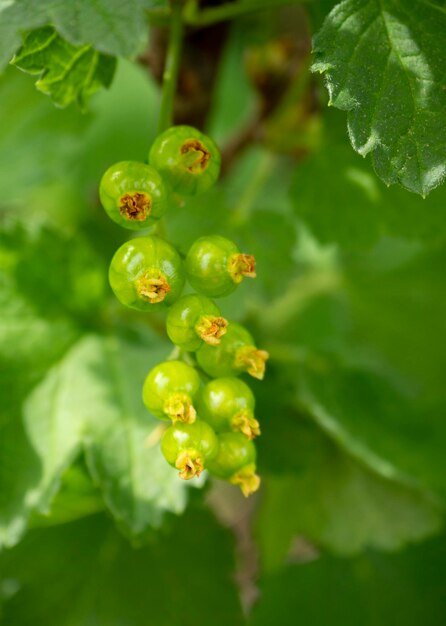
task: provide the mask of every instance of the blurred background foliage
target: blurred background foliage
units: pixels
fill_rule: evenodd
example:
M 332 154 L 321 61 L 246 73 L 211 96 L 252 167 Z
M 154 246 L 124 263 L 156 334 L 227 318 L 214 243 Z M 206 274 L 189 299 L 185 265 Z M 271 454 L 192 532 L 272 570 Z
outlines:
M 446 287 L 445 186 L 437 188 L 425 200 L 396 186 L 387 189 L 374 173 L 369 161 L 353 153 L 345 133 L 345 113 L 326 109 L 320 82 L 311 82 L 319 106 L 306 111 L 301 91 L 263 124 L 262 136 L 238 152 L 221 183 L 206 195 L 173 204 L 165 224 L 166 235 L 183 253 L 197 236 L 214 232 L 229 235 L 258 260 L 258 278 L 221 303 L 224 316 L 250 324 L 258 344 L 272 354 L 266 380 L 253 383 L 263 435 L 258 444 L 262 491 L 249 503 L 218 481 L 184 485 L 164 462 L 156 445 L 156 423 L 141 403 L 141 385 L 150 367 L 171 352 L 161 319 L 126 311 L 114 301 L 107 282 L 107 266 L 114 251 L 129 235 L 108 220 L 98 202 L 97 182 L 110 163 L 126 159 L 144 160 L 156 130 L 160 91 L 144 66 L 120 59 L 112 86 L 93 96 L 88 114 L 72 106 L 62 110 L 35 89 L 32 79 L 11 66 L 0 78 L 0 429 L 0 546 L 0 623 L 6 626 L 107 624 L 112 625 L 291 624 L 350 625 L 443 624 L 446 612 L 446 566 L 443 530 L 446 495 L 445 349 Z M 222 55 L 206 130 L 223 146 L 231 143 L 258 114 L 262 96 L 252 71 L 271 38 L 268 16 L 241 20 L 231 28 Z M 326 12 L 318 2 L 311 17 L 317 26 Z M 310 81 L 307 63 L 297 81 Z

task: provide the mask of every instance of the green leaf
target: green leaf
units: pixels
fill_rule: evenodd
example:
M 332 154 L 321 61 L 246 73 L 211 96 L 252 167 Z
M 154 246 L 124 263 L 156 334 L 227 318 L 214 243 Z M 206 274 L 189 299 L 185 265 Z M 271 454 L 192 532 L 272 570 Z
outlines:
M 444 2 L 437 3 L 419 0 L 344 0 L 332 10 L 314 41 L 315 62 L 312 69 L 325 74 L 331 104 L 348 112 L 348 131 L 354 149 L 362 155 L 372 153 L 375 170 L 386 184 L 399 183 L 411 191 L 425 195 L 442 182 L 446 172 L 446 128 L 445 124 L 446 94 L 444 87 L 446 59 L 444 40 L 446 33 L 446 18 Z
M 178 478 L 178 472 L 169 466 L 160 452 L 159 442 L 162 432 L 159 421 L 148 413 L 142 402 L 141 391 L 145 376 L 155 364 L 165 359 L 170 348 L 169 344 L 148 335 L 145 342 L 132 343 L 115 337 L 105 339 L 93 337 L 84 340 L 82 377 L 74 394 L 83 393 L 85 400 L 73 410 L 73 414 L 83 414 L 86 420 L 84 435 L 87 463 L 94 478 L 100 487 L 108 506 L 125 530 L 134 537 L 142 534 L 150 527 L 159 527 L 165 511 L 182 513 L 186 505 L 188 484 Z
M 317 424 L 340 446 L 383 477 L 435 494 L 445 502 L 446 486 L 443 465 L 443 452 L 446 439 L 445 404 L 444 398 L 423 397 L 421 380 L 412 380 L 390 367 L 389 363 L 375 358 L 357 343 L 350 356 L 344 346 L 344 355 L 310 354 L 299 372 L 297 398 L 299 406 L 310 414 Z
M 5 230 L 0 241 L 0 257 L 5 270 L 0 281 L 0 301 L 2 308 L 0 359 L 1 385 L 0 489 L 3 504 L 0 508 L 0 544 L 12 545 L 22 536 L 31 513 L 48 514 L 63 474 L 81 450 L 85 449 L 89 467 L 106 502 L 125 532 L 133 536 L 142 535 L 151 527 L 160 525 L 166 511 L 178 513 L 185 509 L 187 487 L 165 461 L 159 450 L 159 422 L 147 412 L 142 402 L 141 389 L 146 374 L 155 363 L 163 359 L 171 348 L 168 342 L 130 322 L 115 328 L 104 308 L 104 284 L 106 272 L 100 259 L 79 234 L 70 244 L 70 254 L 67 255 L 67 238 L 53 229 L 39 227 L 33 232 L 30 222 L 29 232 L 17 225 Z M 115 333 L 106 336 L 91 332 L 96 327 L 113 329 Z
M 235 585 L 232 579 L 234 567 L 233 542 L 229 532 L 221 528 L 208 513 L 191 511 L 177 521 L 169 534 L 159 536 L 147 546 L 138 550 L 132 549 L 104 516 L 96 516 L 56 527 L 32 531 L 20 546 L 0 556 L 1 586 L 4 595 L 2 622 L 17 626 L 22 626 L 37 623 L 47 626 L 85 626 L 93 624 L 112 626 L 146 626 L 153 623 L 159 626 L 183 626 L 187 624 L 225 626 L 240 626 L 244 623 Z
M 42 26 L 49 21 L 46 14 L 46 2 L 40 2 L 37 4 L 32 0 L 10 0 L 0 3 L 0 70 L 2 70 L 11 59 L 21 43 L 21 33 Z
M 80 458 L 64 472 L 61 478 L 59 490 L 51 503 L 49 514 L 37 514 L 31 517 L 30 522 L 30 527 L 36 527 L 57 525 L 73 521 L 104 510 L 104 503 L 99 490 L 92 482 L 83 458 Z
M 0 426 L 0 547 L 15 545 L 25 532 L 30 512 L 30 508 L 24 497 L 32 490 L 39 478 L 41 470 L 40 460 L 34 450 L 26 435 L 23 425 L 17 415 L 15 420 L 10 420 L 5 424 Z
M 94 320 L 103 304 L 106 293 L 106 266 L 94 248 L 78 233 L 75 244 L 71 246 L 70 255 L 66 253 L 67 242 L 71 241 L 55 229 L 42 226 L 36 235 L 23 234 L 14 274 L 15 281 L 22 293 L 39 313 L 50 318 L 64 313 L 83 320 Z M 57 272 L 49 272 L 50 267 L 57 267 Z M 20 231 L 16 231 L 16 237 L 20 237 Z
M 333 110 L 326 115 L 326 131 L 324 140 L 316 151 L 296 168 L 291 190 L 291 199 L 297 216 L 305 221 L 319 241 L 323 243 L 337 243 L 345 250 L 359 250 L 371 247 L 383 236 L 401 237 L 434 245 L 444 243 L 446 235 L 446 213 L 443 209 L 446 203 L 446 189 L 443 185 L 424 199 L 414 194 L 408 194 L 399 185 L 387 189 L 370 169 L 367 163 L 351 150 L 344 132 L 338 132 L 340 113 Z M 317 185 L 314 181 L 323 181 L 324 185 Z
M 13 545 L 25 531 L 28 517 L 43 491 L 53 489 L 54 481 L 49 477 L 53 460 L 46 457 L 40 458 L 29 439 L 26 426 L 21 419 L 23 401 L 33 388 L 45 375 L 48 369 L 63 356 L 80 335 L 80 331 L 75 321 L 67 316 L 63 304 L 63 293 L 59 293 L 55 304 L 53 298 L 54 294 L 48 288 L 49 276 L 54 277 L 54 269 L 39 274 L 45 252 L 50 253 L 50 246 L 42 250 L 39 231 L 33 234 L 26 232 L 21 226 L 13 226 L 3 231 L 0 238 L 0 254 L 2 270 L 0 281 L 0 304 L 2 312 L 0 319 L 0 433 L 0 545 Z M 72 302 L 76 301 L 73 291 L 82 296 L 82 275 L 77 275 L 78 289 L 72 290 L 73 284 L 67 274 L 64 286 Z M 51 313 L 43 307 L 39 310 L 35 303 L 28 298 L 29 289 L 33 295 L 37 291 Z M 56 261 L 62 276 L 67 264 L 66 255 L 60 255 Z M 86 249 L 79 240 L 70 246 L 76 256 L 77 245 L 86 254 Z M 48 415 L 43 415 L 39 423 L 43 428 L 48 422 Z M 43 238 L 49 244 L 54 243 L 55 237 L 48 239 L 44 233 Z
M 291 402 L 309 415 L 340 447 L 381 476 L 434 495 L 444 504 L 446 493 L 444 466 L 444 452 L 446 437 L 444 372 L 446 368 L 444 346 L 445 342 L 444 247 L 428 252 L 422 247 L 384 239 L 369 255 L 347 256 L 324 266 L 323 255 L 319 260 L 320 268 L 311 270 L 296 280 L 287 293 L 258 318 L 264 333 L 268 332 L 265 348 L 271 352 L 271 363 L 282 362 L 281 372 L 295 398 Z
M 40 0 L 37 6 L 34 0 L 9 0 L 0 4 L 0 69 L 11 59 L 20 44 L 20 33 L 49 24 L 52 24 L 61 36 L 74 46 L 90 45 L 98 51 L 115 56 L 132 57 L 141 52 L 147 42 L 148 31 L 145 16 L 145 10 L 160 3 L 149 0 L 129 0 L 123 4 L 120 0 L 74 0 L 62 4 L 56 0 Z
M 4 414 L 8 413 L 8 407 L 16 406 L 53 363 L 63 355 L 80 335 L 80 326 L 86 323 L 96 323 L 99 309 L 105 294 L 105 267 L 100 258 L 79 233 L 75 241 L 53 228 L 37 226 L 30 220 L 26 229 L 19 223 L 12 223 L 0 233 L 0 255 L 3 270 L 0 280 L 0 302 L 2 313 L 0 324 L 0 369 L 3 374 L 0 381 L 0 406 L 4 406 Z M 66 255 L 68 244 L 72 254 Z
M 31 392 L 24 405 L 23 429 L 18 417 L 12 421 L 2 430 L 0 480 L 5 503 L 2 512 L 0 543 L 14 544 L 25 529 L 26 520 L 32 510 L 48 514 L 51 501 L 59 485 L 60 477 L 85 443 L 89 465 L 103 493 L 108 505 L 127 532 L 135 536 L 144 532 L 150 526 L 160 526 L 164 510 L 180 513 L 185 507 L 185 484 L 179 480 L 175 471 L 166 464 L 159 451 L 157 438 L 148 446 L 149 437 L 160 424 L 145 411 L 140 396 L 141 386 L 145 375 L 152 364 L 164 356 L 149 346 L 135 347 L 126 343 L 122 344 L 120 354 L 114 341 L 91 336 L 82 340 L 56 365 L 49 372 L 42 382 Z M 23 448 L 18 458 L 12 453 L 15 448 Z
M 65 232 L 73 232 L 79 223 L 89 222 L 88 237 L 94 232 L 94 244 L 99 249 L 106 248 L 107 261 L 126 234 L 110 221 L 100 206 L 95 190 L 102 174 L 109 165 L 123 159 L 145 160 L 148 146 L 156 128 L 158 90 L 153 83 L 148 83 L 141 67 L 121 59 L 112 86 L 107 90 L 101 90 L 91 102 L 94 113 L 85 115 L 74 106 L 63 109 L 55 108 L 49 98 L 43 98 L 26 75 L 11 66 L 0 79 L 0 117 L 9 123 L 0 125 L 0 152 L 3 156 L 0 171 L 0 209 L 20 218 L 52 222 L 63 228 Z
M 444 276 L 443 271 L 446 261 L 446 246 L 430 249 L 398 244 L 384 240 L 369 256 L 359 255 L 356 259 L 352 258 L 346 273 L 346 293 L 350 301 L 354 326 L 352 331 L 361 343 L 373 346 L 375 352 L 381 354 L 393 371 L 399 372 L 407 382 L 407 387 L 415 398 L 414 407 L 423 406 L 434 408 L 446 401 L 443 373 L 446 367 L 446 354 L 444 348 L 446 337 L 446 299 L 444 295 Z M 393 377 L 385 370 L 386 377 L 392 382 Z
M 155 363 L 165 358 L 168 344 L 150 339 L 144 343 L 135 344 L 113 337 L 107 338 L 91 335 L 82 338 L 47 374 L 26 399 L 23 408 L 24 429 L 39 469 L 33 471 L 31 482 L 21 496 L 28 512 L 49 513 L 51 501 L 60 485 L 61 476 L 84 446 L 90 471 L 101 490 L 107 505 L 125 532 L 134 537 L 144 534 L 149 528 L 160 526 L 165 511 L 180 513 L 185 509 L 187 485 L 177 477 L 177 472 L 166 463 L 159 449 L 160 423 L 146 411 L 141 398 L 141 389 L 146 374 Z M 30 471 L 28 465 L 21 458 L 11 462 L 14 467 L 5 478 L 5 490 L 9 479 L 14 484 Z M 6 542 L 13 544 L 14 538 Z
M 4 262 L 8 258 L 8 264 L 0 282 L 0 301 L 2 308 L 0 331 L 0 407 L 1 411 L 0 428 L 0 545 L 13 545 L 24 534 L 30 511 L 36 507 L 44 506 L 57 485 L 57 475 L 52 477 L 52 472 L 58 472 L 62 451 L 54 457 L 47 456 L 45 436 L 49 430 L 39 433 L 39 427 L 49 429 L 49 416 L 44 414 L 38 422 L 29 424 L 31 429 L 37 428 L 38 439 L 43 442 L 42 458 L 37 452 L 28 432 L 28 424 L 22 422 L 22 403 L 31 390 L 45 375 L 48 369 L 61 358 L 79 336 L 79 330 L 73 321 L 59 314 L 49 318 L 36 312 L 22 292 L 23 284 L 16 284 L 9 272 L 15 268 L 21 245 L 30 242 L 21 239 L 20 231 L 14 231 L 15 249 L 9 248 L 4 237 L 0 251 Z M 55 438 L 60 433 L 56 425 L 52 425 L 52 432 Z M 45 281 L 40 284 L 41 296 L 45 295 Z M 74 443 L 69 452 L 76 453 Z
M 74 410 L 71 392 L 77 388 L 78 362 L 79 344 L 75 344 L 49 372 L 40 383 L 30 392 L 23 405 L 23 421 L 27 436 L 40 462 L 40 472 L 35 484 L 26 495 L 25 499 L 31 510 L 46 512 L 52 499 L 58 488 L 61 475 L 76 457 L 80 450 L 84 415 Z M 70 385 L 66 384 L 70 378 Z
M 303 535 L 313 543 L 340 555 L 353 555 L 371 547 L 386 550 L 395 550 L 409 542 L 418 541 L 438 531 L 442 525 L 444 512 L 422 493 L 378 475 L 346 454 L 311 423 L 283 408 L 280 422 L 269 420 L 266 414 L 262 424 L 263 439 L 259 443 L 259 456 L 269 466 L 264 468 L 264 492 L 257 527 L 261 550 L 263 568 L 268 571 L 283 565 L 296 537 Z
M 230 30 L 223 52 L 219 67 L 219 73 L 211 103 L 209 126 L 210 135 L 218 143 L 225 140 L 228 136 L 243 132 L 243 127 L 249 123 L 251 116 L 255 115 L 256 96 L 252 85 L 249 81 L 244 64 L 240 62 L 243 57 L 247 45 L 246 28 L 234 22 Z M 237 92 L 237 98 L 232 97 Z
M 446 494 L 444 466 L 444 448 L 446 444 L 446 423 L 444 419 L 446 403 L 443 372 L 445 367 L 444 340 L 445 300 L 442 296 L 444 289 L 443 283 L 444 251 L 412 253 L 406 261 L 398 260 L 396 250 L 382 245 L 374 254 L 351 266 L 344 296 L 349 299 L 349 328 L 334 354 L 314 354 L 307 359 L 300 376 L 299 400 L 320 427 L 348 451 L 384 477 L 394 478 L 435 493 L 444 503 Z M 305 334 L 306 322 L 302 318 L 300 332 Z M 313 314 L 308 310 L 308 320 Z
M 314 363 L 309 362 L 300 377 L 299 401 L 324 431 L 353 455 L 366 463 L 381 475 L 426 489 L 438 490 L 444 498 L 446 494 L 444 476 L 437 471 L 442 462 L 442 453 L 446 432 L 441 407 L 432 407 L 430 411 L 418 407 L 413 393 L 395 380 L 388 379 L 371 368 L 337 359 L 328 358 Z
M 446 582 L 446 540 L 442 537 L 392 556 L 370 553 L 356 559 L 346 560 L 325 557 L 306 563 L 290 565 L 261 581 L 261 596 L 249 622 L 251 626 L 268 626 L 272 624 L 283 626 L 290 624 L 290 616 L 299 616 L 299 623 L 315 626 L 356 626 L 360 624 L 366 626 L 418 626 L 424 623 L 434 626 L 442 626 L 446 609 L 444 589 Z
M 0 255 L 3 270 L 0 280 L 0 302 L 2 313 L 0 320 L 0 401 L 2 420 L 8 419 L 9 412 L 14 415 L 24 397 L 46 372 L 49 367 L 60 358 L 79 336 L 80 331 L 75 321 L 67 317 L 64 307 L 64 293 L 73 304 L 81 305 L 77 298 L 85 294 L 81 274 L 76 273 L 76 261 L 72 265 L 62 250 L 66 250 L 67 240 L 49 231 L 38 232 L 33 235 L 19 226 L 13 226 L 0 233 Z M 52 251 L 49 246 L 45 248 L 43 242 L 54 245 L 57 241 L 58 253 L 54 259 L 61 274 L 66 279 L 60 292 L 52 291 L 50 286 L 57 282 L 56 273 L 43 270 L 45 254 L 50 256 Z M 72 248 L 75 257 L 79 258 L 76 249 L 93 261 L 95 257 L 79 238 Z M 89 268 L 89 274 L 94 271 L 94 266 Z M 64 272 L 71 265 L 71 272 Z M 39 298 L 32 299 L 37 293 Z
M 102 87 L 109 87 L 113 78 L 116 64 L 116 59 L 98 52 L 88 45 L 75 47 L 60 37 L 51 26 L 32 31 L 25 36 L 23 46 L 18 50 L 11 63 L 21 70 L 30 74 L 39 76 L 36 82 L 37 89 L 50 96 L 55 104 L 63 108 L 75 101 L 82 109 L 86 109 L 87 102 L 90 96 Z
M 119 0 L 74 0 L 67 4 L 62 5 L 56 0 L 46 0 L 48 20 L 52 23 L 62 36 L 75 45 L 90 44 L 96 49 L 108 54 L 125 57 L 133 57 L 143 50 L 148 41 L 148 23 L 144 12 L 148 9 L 165 5 L 166 1 L 148 0 L 128 0 L 124 3 Z
M 72 204 L 67 197 L 63 199 L 64 212 L 60 211 L 59 202 L 55 198 L 57 190 L 63 186 L 66 195 L 75 171 L 75 167 L 87 124 L 92 121 L 90 116 L 82 114 L 76 106 L 63 110 L 55 107 L 48 98 L 43 98 L 26 75 L 10 66 L 0 78 L 0 116 L 9 122 L 0 128 L 0 149 L 3 156 L 0 177 L 0 202 L 3 209 L 22 213 L 26 209 L 36 217 L 36 207 L 45 206 L 47 212 L 52 209 L 55 202 L 58 206 L 58 223 L 62 223 L 64 218 L 72 213 Z M 35 193 L 31 204 L 29 197 L 31 192 Z M 45 148 L 51 144 L 51 151 Z

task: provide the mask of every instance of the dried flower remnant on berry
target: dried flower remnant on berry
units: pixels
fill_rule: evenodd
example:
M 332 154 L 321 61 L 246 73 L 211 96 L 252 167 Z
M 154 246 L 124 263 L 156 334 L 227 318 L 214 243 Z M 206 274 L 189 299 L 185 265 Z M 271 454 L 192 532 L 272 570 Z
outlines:
M 232 429 L 236 432 L 240 432 L 246 436 L 250 441 L 261 434 L 259 421 L 254 418 L 253 414 L 249 411 L 242 411 L 234 416 L 231 421 L 231 425 Z
M 206 343 L 210 345 L 219 345 L 222 336 L 226 334 L 228 323 L 226 319 L 220 316 L 202 316 L 196 325 L 195 329 L 200 338 Z
M 256 265 L 255 256 L 241 253 L 233 255 L 230 257 L 228 266 L 229 272 L 234 282 L 239 283 L 245 278 L 256 278 Z
M 237 350 L 235 361 L 235 366 L 242 368 L 249 374 L 255 378 L 262 380 L 264 377 L 266 366 L 266 362 L 269 357 L 269 353 L 264 350 L 260 350 L 253 346 L 243 346 Z
M 203 460 L 199 456 L 195 456 L 193 452 L 187 450 L 183 450 L 179 455 L 175 463 L 176 468 L 180 470 L 179 475 L 183 480 L 187 480 L 191 479 L 196 476 L 199 477 L 204 468 Z
M 145 300 L 153 304 L 162 302 L 167 294 L 171 289 L 165 277 L 161 272 L 157 272 L 154 276 L 152 272 L 145 272 L 142 276 L 137 279 L 137 291 L 139 296 Z
M 196 411 L 192 404 L 191 398 L 187 394 L 181 393 L 175 393 L 169 397 L 164 406 L 165 413 L 171 418 L 173 422 L 178 421 L 189 424 L 193 423 L 196 418 Z
M 248 497 L 258 490 L 260 486 L 261 482 L 260 478 L 255 472 L 254 466 L 247 466 L 235 474 L 230 480 L 231 483 L 239 486 L 244 496 Z
M 148 194 L 136 192 L 132 194 L 128 193 L 121 197 L 119 209 L 122 216 L 129 220 L 136 221 L 144 221 L 149 216 L 151 209 L 151 201 Z
M 180 151 L 182 155 L 185 155 L 186 169 L 193 174 L 198 173 L 205 170 L 211 158 L 211 154 L 201 142 L 197 139 L 189 139 L 182 144 Z

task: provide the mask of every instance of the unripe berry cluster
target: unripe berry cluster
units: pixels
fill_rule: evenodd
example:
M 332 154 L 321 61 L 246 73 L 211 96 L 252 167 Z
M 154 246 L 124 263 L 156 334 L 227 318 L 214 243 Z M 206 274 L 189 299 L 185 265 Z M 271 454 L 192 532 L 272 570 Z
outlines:
M 177 468 L 182 479 L 190 479 L 206 468 L 211 475 L 238 485 L 246 497 L 258 489 L 260 480 L 256 473 L 256 449 L 252 440 L 261 432 L 254 414 L 255 399 L 248 385 L 236 377 L 243 372 L 262 380 L 268 353 L 257 348 L 251 334 L 238 323 L 226 320 L 213 300 L 231 294 L 246 277 L 256 277 L 254 256 L 240 252 L 234 242 L 218 235 L 201 237 L 193 243 L 184 261 L 172 245 L 158 236 L 146 235 L 126 241 L 116 252 L 110 264 L 109 279 L 113 291 L 123 305 L 146 312 L 167 308 L 166 329 L 169 338 L 179 349 L 179 355 L 194 352 L 196 357 L 187 356 L 185 360 L 169 360 L 157 365 L 149 372 L 143 387 L 143 402 L 153 415 L 170 423 L 162 435 L 161 448 L 168 463 Z M 183 195 L 203 193 L 217 181 L 220 168 L 220 154 L 214 142 L 201 132 L 188 126 L 171 127 L 156 138 L 149 152 L 148 164 L 126 161 L 111 166 L 102 177 L 99 193 L 102 205 L 111 218 L 123 227 L 135 230 L 154 225 L 168 210 L 173 192 Z M 186 279 L 196 293 L 181 296 Z

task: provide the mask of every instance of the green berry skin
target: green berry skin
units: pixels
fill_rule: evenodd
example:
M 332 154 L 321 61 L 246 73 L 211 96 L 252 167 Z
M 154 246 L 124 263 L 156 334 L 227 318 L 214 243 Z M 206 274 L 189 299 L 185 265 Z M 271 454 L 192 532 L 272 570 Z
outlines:
M 202 419 L 208 422 L 217 433 L 228 431 L 232 430 L 231 420 L 240 413 L 247 412 L 253 414 L 255 407 L 255 399 L 251 390 L 248 385 L 239 379 L 234 377 L 228 377 L 224 378 L 217 378 L 207 383 L 201 390 L 198 397 L 197 406 L 198 413 Z
M 121 303 L 131 308 L 147 312 L 155 311 L 170 305 L 178 299 L 184 286 L 185 278 L 183 263 L 176 249 L 165 241 L 155 236 L 148 236 L 133 239 L 123 244 L 116 252 L 111 262 L 109 270 L 109 282 L 116 296 Z M 161 283 L 153 288 L 160 292 L 150 299 L 148 294 L 152 289 L 152 283 L 148 288 L 147 283 L 153 280 Z
M 228 433 L 221 433 L 218 437 L 219 446 L 217 455 L 207 463 L 207 468 L 211 474 L 217 478 L 224 480 L 230 480 L 236 474 L 245 468 L 250 466 L 255 467 L 256 461 L 256 449 L 254 443 L 240 433 Z
M 214 141 L 198 130 L 189 126 L 174 126 L 165 131 L 156 138 L 149 152 L 149 163 L 158 170 L 176 192 L 187 195 L 193 195 L 201 193 L 209 189 L 215 183 L 219 176 L 221 161 L 221 155 Z
M 220 318 L 221 314 L 219 309 L 214 302 L 205 296 L 198 294 L 184 295 L 169 309 L 166 321 L 166 327 L 167 333 L 171 341 L 185 351 L 196 351 L 204 342 L 198 333 L 196 328 L 203 316 Z
M 209 376 L 216 378 L 232 376 L 236 376 L 244 372 L 262 381 L 265 371 L 265 364 L 269 356 L 267 352 L 256 348 L 253 337 L 243 326 L 235 322 L 230 322 L 227 329 L 227 333 L 222 337 L 219 345 L 212 347 L 204 344 L 196 353 L 197 361 L 200 366 Z
M 212 235 L 199 238 L 192 245 L 186 257 L 185 266 L 188 282 L 198 292 L 210 297 L 217 298 L 229 295 L 236 289 L 238 284 L 233 278 L 229 270 L 230 259 L 240 253 L 236 244 L 230 240 L 218 235 Z
M 200 387 L 200 378 L 196 370 L 191 366 L 181 361 L 173 360 L 161 363 L 157 365 L 150 371 L 145 380 L 143 387 L 143 401 L 148 410 L 155 416 L 161 419 L 170 420 L 172 417 L 165 412 L 166 403 L 175 395 L 182 394 L 188 396 L 192 402 L 197 395 Z
M 169 427 L 165 432 L 161 441 L 161 450 L 168 463 L 173 467 L 177 467 L 177 460 L 180 454 L 186 451 L 193 451 L 201 455 L 206 462 L 215 457 L 218 451 L 219 442 L 215 433 L 211 427 L 204 421 L 198 420 L 192 424 L 188 424 L 178 423 Z
M 249 345 L 254 346 L 254 340 L 250 333 L 240 324 L 230 321 L 226 335 L 222 338 L 219 346 L 214 347 L 203 345 L 196 353 L 198 363 L 203 370 L 210 376 L 214 378 L 229 377 L 239 375 L 244 371 L 243 367 L 238 367 L 235 365 L 236 349 Z
M 168 194 L 162 178 L 156 169 L 149 165 L 133 161 L 121 161 L 108 168 L 100 181 L 99 192 L 101 204 L 111 219 L 124 228 L 138 230 L 146 228 L 154 224 L 166 211 L 168 200 Z

